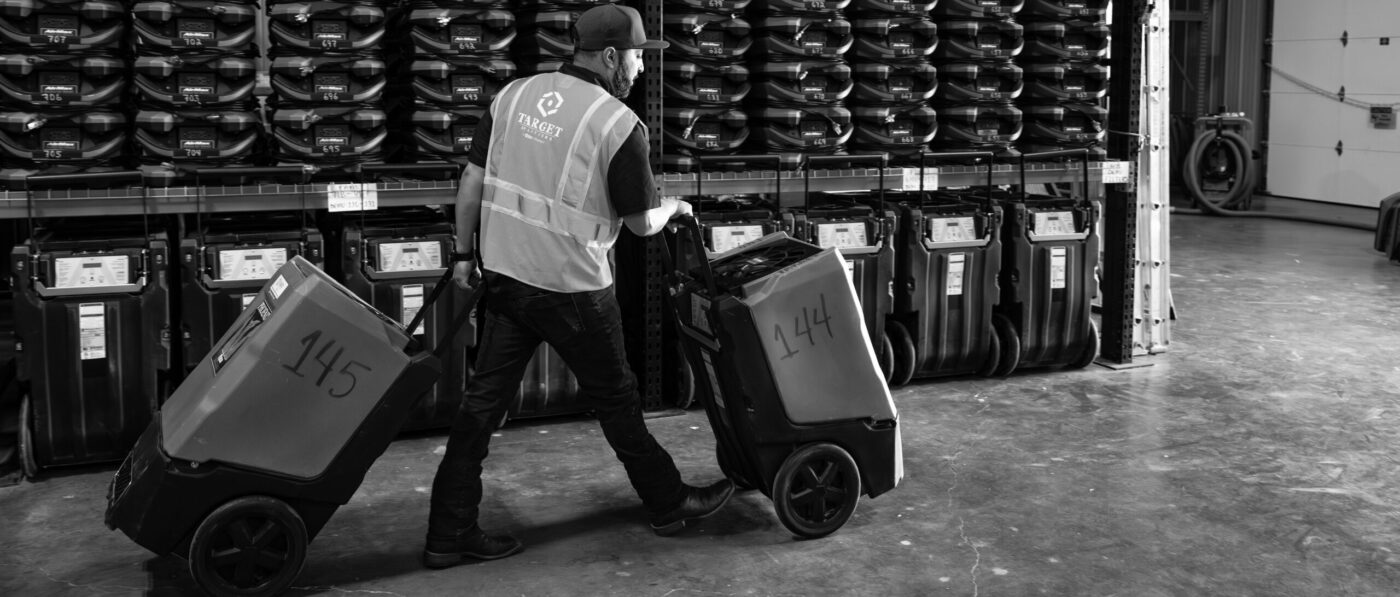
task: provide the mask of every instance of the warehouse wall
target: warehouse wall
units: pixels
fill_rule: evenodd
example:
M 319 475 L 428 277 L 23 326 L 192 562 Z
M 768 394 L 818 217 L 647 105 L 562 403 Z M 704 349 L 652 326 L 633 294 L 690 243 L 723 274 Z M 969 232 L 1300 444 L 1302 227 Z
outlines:
M 1400 102 L 1400 77 L 1396 77 L 1396 65 L 1400 58 L 1400 3 L 1393 0 L 1334 0 L 1326 3 L 1309 0 L 1275 0 L 1272 30 L 1272 71 L 1268 101 L 1268 172 L 1265 187 L 1273 194 L 1335 203 L 1374 207 L 1382 197 L 1400 190 L 1400 130 L 1372 128 L 1370 105 L 1395 105 Z M 1347 43 L 1341 41 L 1345 31 Z

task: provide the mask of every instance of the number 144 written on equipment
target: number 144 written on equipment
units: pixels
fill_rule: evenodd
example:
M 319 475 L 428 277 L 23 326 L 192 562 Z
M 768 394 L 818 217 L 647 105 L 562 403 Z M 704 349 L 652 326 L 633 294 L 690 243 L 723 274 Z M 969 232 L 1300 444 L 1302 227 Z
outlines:
M 800 314 L 794 313 L 791 328 L 792 332 L 791 339 L 782 323 L 774 323 L 774 341 L 781 343 L 783 351 L 781 359 L 785 360 L 798 355 L 803 347 L 812 347 L 817 345 L 818 341 L 834 341 L 834 334 L 824 294 L 818 294 L 818 305 L 810 307 L 802 306 Z M 824 330 L 826 334 L 820 334 Z

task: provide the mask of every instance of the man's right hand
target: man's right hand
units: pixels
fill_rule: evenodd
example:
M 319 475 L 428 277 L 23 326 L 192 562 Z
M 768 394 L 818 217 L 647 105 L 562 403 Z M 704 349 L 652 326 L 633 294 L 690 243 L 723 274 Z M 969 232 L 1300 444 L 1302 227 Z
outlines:
M 476 287 L 481 281 L 481 277 L 475 260 L 464 260 L 454 263 L 454 268 L 453 279 L 459 287 L 464 290 L 470 290 Z

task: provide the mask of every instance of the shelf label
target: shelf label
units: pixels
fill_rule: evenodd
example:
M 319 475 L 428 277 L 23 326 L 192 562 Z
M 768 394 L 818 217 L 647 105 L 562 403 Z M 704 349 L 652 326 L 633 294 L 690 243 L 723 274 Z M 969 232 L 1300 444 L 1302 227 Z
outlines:
M 916 191 L 920 190 L 920 168 L 902 168 L 902 187 L 898 190 L 905 191 Z M 939 173 L 937 168 L 922 168 L 922 188 L 925 190 L 936 190 L 938 187 L 938 177 Z
M 1102 163 L 1102 176 L 1104 184 L 1122 184 L 1131 182 L 1131 170 L 1130 163 L 1126 161 L 1107 161 Z
M 378 195 L 377 184 L 373 183 L 366 184 L 348 183 L 332 183 L 327 185 L 327 204 L 329 212 L 364 211 L 373 211 L 378 209 Z

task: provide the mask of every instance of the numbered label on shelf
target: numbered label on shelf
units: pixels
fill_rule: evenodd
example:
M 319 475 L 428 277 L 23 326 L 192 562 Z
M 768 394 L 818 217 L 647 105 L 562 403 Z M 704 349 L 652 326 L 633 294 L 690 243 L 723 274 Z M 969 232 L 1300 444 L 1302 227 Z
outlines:
M 1103 163 L 1102 168 L 1102 176 L 1104 184 L 1122 184 L 1131 182 L 1131 170 L 1130 163 L 1126 161 L 1108 161 Z
M 926 190 L 933 190 L 938 188 L 939 173 L 937 168 L 922 168 L 922 178 L 920 175 L 921 168 L 904 168 L 902 171 L 902 178 L 901 191 L 917 191 L 922 188 Z
M 364 184 L 350 183 L 332 183 L 327 185 L 327 207 L 329 212 L 364 211 L 373 211 L 378 209 L 378 189 L 375 183 Z

